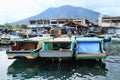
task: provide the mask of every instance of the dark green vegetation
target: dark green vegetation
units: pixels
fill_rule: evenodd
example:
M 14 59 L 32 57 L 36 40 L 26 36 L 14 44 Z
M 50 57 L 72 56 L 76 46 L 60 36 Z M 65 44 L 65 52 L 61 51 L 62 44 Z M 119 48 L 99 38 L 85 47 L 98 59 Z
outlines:
M 28 29 L 28 26 L 25 24 L 21 24 L 13 25 L 9 23 L 7 23 L 3 25 L 0 25 L 0 27 L 4 27 L 10 29 Z

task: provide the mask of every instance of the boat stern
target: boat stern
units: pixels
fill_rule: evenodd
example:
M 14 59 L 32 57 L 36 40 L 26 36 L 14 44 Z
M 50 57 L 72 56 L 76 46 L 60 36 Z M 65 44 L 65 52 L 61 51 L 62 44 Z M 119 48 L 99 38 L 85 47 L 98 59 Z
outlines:
M 23 50 L 25 51 L 16 51 L 18 50 L 14 51 L 7 50 L 6 53 L 8 57 L 8 59 L 13 59 L 18 58 L 16 59 L 20 58 L 33 59 L 40 57 L 39 56 L 39 52 L 37 51 L 38 52 L 31 50 L 27 51 Z

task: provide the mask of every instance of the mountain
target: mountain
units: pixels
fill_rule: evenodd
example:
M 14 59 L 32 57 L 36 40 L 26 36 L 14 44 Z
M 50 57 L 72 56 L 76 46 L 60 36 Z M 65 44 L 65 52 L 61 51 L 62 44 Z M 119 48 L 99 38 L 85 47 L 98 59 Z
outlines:
M 96 21 L 101 14 L 97 12 L 84 8 L 80 7 L 76 7 L 68 5 L 64 5 L 66 6 L 63 6 L 55 8 L 49 8 L 43 12 L 37 15 L 30 17 L 29 18 L 14 22 L 11 24 L 27 24 L 29 20 L 44 19 L 49 19 L 64 18 L 86 18 L 92 22 L 96 22 Z

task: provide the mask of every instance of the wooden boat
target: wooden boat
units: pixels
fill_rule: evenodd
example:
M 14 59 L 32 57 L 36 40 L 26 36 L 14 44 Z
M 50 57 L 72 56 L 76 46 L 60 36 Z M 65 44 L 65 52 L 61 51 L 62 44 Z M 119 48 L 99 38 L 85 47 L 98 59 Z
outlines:
M 15 45 L 12 46 L 11 49 L 6 51 L 6 53 L 9 59 L 18 58 L 22 58 L 33 59 L 38 57 L 39 55 L 39 51 L 42 47 L 42 45 L 44 41 L 53 38 L 51 37 L 32 37 L 34 38 L 30 38 L 18 40 L 15 41 Z
M 99 59 L 106 58 L 107 54 L 105 52 L 103 48 L 103 39 L 102 39 L 95 37 L 79 37 L 81 38 L 76 38 L 77 44 L 76 55 L 75 56 L 77 60 L 82 59 Z
M 43 46 L 41 50 L 40 49 L 40 53 L 39 56 L 43 58 L 61 58 L 65 59 L 68 58 L 72 58 L 75 50 L 74 51 L 75 43 L 75 39 L 73 38 L 63 37 L 59 37 L 57 38 L 45 41 Z

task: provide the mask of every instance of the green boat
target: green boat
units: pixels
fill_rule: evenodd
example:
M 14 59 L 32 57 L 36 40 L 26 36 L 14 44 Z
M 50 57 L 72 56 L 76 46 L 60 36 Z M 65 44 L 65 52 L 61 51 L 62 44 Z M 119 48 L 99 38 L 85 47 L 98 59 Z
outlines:
M 39 50 L 41 50 L 43 43 L 45 40 L 52 39 L 52 37 L 34 37 L 32 38 L 23 39 L 17 40 L 15 41 L 15 45 L 11 46 L 11 49 L 7 50 L 6 53 L 8 57 L 8 59 L 19 58 L 36 59 L 35 58 L 39 57 Z
M 103 46 L 104 40 L 102 38 L 92 37 L 81 37 L 79 38 L 80 37 L 76 38 L 77 46 L 75 57 L 77 60 L 84 59 L 103 59 L 107 57 L 107 55 L 104 50 Z
M 43 45 L 42 50 L 41 48 L 39 56 L 43 58 L 59 58 L 66 59 L 70 58 L 71 59 L 73 57 L 75 50 L 74 50 L 76 45 L 75 44 L 75 39 L 74 38 L 64 37 L 59 37 L 54 39 L 48 40 L 46 40 Z

